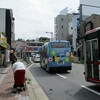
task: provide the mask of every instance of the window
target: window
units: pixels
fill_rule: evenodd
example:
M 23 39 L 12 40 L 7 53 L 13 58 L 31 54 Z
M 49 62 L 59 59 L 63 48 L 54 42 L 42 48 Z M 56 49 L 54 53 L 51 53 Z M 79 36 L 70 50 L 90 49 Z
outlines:
M 32 43 L 32 46 L 36 46 L 36 44 L 34 43 Z
M 63 21 L 63 18 L 60 19 Z
M 60 27 L 63 28 L 63 26 Z
M 51 42 L 51 47 L 54 48 L 65 48 L 69 47 L 69 44 L 65 42 L 53 42 L 52 44 Z
M 37 46 L 42 46 L 44 44 L 42 43 L 37 43 Z

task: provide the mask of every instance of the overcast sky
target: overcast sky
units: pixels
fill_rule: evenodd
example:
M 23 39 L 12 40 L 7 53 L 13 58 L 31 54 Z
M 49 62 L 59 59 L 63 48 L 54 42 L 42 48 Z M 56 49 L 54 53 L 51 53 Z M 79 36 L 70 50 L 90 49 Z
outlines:
M 12 9 L 13 11 L 13 15 L 15 19 L 15 39 L 21 38 L 26 40 L 27 39 L 35 39 L 41 37 L 51 37 L 51 34 L 47 34 L 46 32 L 54 32 L 54 17 L 56 17 L 62 9 L 67 8 L 65 7 L 70 7 L 68 8 L 75 10 L 76 12 L 79 6 L 79 0 L 0 0 L 0 8 L 5 8 Z

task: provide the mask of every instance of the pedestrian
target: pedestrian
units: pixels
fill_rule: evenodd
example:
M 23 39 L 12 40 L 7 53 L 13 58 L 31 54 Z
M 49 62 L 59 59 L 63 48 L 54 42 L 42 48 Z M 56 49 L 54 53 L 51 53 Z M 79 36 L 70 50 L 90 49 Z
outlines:
M 15 54 L 15 49 L 12 49 L 10 55 L 10 59 L 13 66 L 13 63 L 17 61 L 16 52 Z
M 22 92 L 22 90 L 23 90 L 25 82 L 25 80 L 26 68 L 25 70 L 26 66 L 21 62 L 17 62 L 13 63 L 12 69 L 14 73 L 14 83 L 12 93 L 16 93 L 17 91 L 18 86 Z
M 17 61 L 17 56 L 16 58 L 15 54 L 11 55 L 13 56 L 12 65 Z

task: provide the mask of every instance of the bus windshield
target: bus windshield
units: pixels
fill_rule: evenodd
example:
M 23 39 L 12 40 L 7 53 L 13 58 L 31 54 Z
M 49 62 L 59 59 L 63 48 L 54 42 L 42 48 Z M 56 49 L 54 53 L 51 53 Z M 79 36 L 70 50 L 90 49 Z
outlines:
M 68 48 L 68 43 L 66 42 L 55 42 L 51 43 L 51 48 Z

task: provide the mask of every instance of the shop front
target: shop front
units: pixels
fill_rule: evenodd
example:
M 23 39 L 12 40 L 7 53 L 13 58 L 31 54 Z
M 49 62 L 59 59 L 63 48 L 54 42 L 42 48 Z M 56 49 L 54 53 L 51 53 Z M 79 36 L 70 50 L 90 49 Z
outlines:
M 2 34 L 4 33 L 0 33 L 0 66 L 4 66 L 4 65 L 6 62 L 6 55 L 7 43 L 7 38 Z

